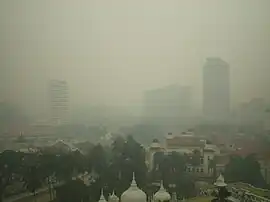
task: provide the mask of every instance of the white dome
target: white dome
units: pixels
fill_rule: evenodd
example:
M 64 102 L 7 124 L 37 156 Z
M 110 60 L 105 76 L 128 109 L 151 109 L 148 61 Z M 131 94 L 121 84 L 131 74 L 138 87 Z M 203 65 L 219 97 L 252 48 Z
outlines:
M 101 194 L 99 202 L 106 202 L 106 200 L 103 193 L 103 188 L 101 191 Z
M 133 174 L 133 179 L 131 185 L 121 196 L 121 202 L 146 202 L 147 198 L 146 194 L 141 190 L 138 188 L 136 183 L 134 173 Z
M 161 201 L 161 202 L 165 201 L 169 201 L 171 198 L 170 194 L 166 191 L 163 185 L 163 183 L 162 181 L 160 187 L 159 191 L 155 193 L 154 197 L 154 201 L 156 202 Z
M 111 196 L 110 194 L 109 201 L 110 202 L 118 202 L 119 200 L 119 198 L 115 195 L 114 190 Z
M 161 147 L 160 143 L 156 142 L 154 142 L 149 146 L 154 149 L 155 148 L 161 148 Z
M 226 184 L 224 178 L 222 174 L 219 175 L 221 176 L 219 176 L 214 184 L 214 185 L 220 187 L 224 187 L 228 185 Z
M 173 133 L 169 133 L 166 135 L 166 139 L 173 139 L 174 137 Z

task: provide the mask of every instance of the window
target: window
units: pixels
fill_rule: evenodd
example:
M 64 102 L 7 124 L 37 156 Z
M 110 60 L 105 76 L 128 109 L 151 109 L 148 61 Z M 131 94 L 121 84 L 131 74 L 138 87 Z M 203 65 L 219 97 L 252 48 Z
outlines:
M 204 162 L 203 158 L 201 158 L 200 161 L 201 164 L 205 163 Z
M 200 170 L 202 174 L 204 170 L 203 169 L 202 167 Z
M 210 156 L 208 156 L 208 160 L 210 160 Z
M 199 168 L 197 168 L 196 172 L 199 173 Z

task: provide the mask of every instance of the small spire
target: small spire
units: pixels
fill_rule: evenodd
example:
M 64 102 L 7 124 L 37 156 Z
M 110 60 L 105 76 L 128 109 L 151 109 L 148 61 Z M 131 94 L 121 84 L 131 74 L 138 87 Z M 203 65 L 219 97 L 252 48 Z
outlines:
M 113 190 L 112 194 L 110 196 L 110 200 L 108 201 L 114 202 L 118 202 L 119 200 L 119 198 L 115 195 L 115 191 Z
M 98 201 L 103 202 L 101 201 L 106 201 L 106 200 L 103 193 L 103 188 L 101 189 L 101 193 L 100 200 Z
M 133 172 L 133 177 L 131 185 L 131 186 L 135 187 L 133 186 L 137 186 L 137 184 L 135 178 L 135 172 Z
M 101 190 L 101 194 L 103 197 L 103 187 Z
M 166 191 L 163 184 L 163 180 L 160 181 L 160 186 L 159 191 L 155 193 L 154 198 L 156 199 L 153 201 L 169 201 L 171 198 L 170 194 Z
M 163 191 L 163 190 L 166 191 L 163 184 L 163 180 L 161 180 L 160 185 L 160 190 Z

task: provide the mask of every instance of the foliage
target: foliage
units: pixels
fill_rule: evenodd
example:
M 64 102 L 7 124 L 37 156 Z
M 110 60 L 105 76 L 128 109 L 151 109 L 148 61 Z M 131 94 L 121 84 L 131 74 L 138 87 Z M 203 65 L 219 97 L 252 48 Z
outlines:
M 2 197 L 4 193 L 7 186 L 11 183 L 13 179 L 15 174 L 19 171 L 23 155 L 20 153 L 8 150 L 6 150 L 0 154 L 0 202 L 2 199 Z
M 189 198 L 195 195 L 195 185 L 194 181 L 191 176 L 190 176 L 184 172 L 186 167 L 187 160 L 186 157 L 176 152 L 172 152 L 171 154 L 162 156 L 160 153 L 158 156 L 159 160 L 159 166 L 155 167 L 158 169 L 153 170 L 153 176 L 152 180 L 157 182 L 161 180 L 163 180 L 164 183 L 166 188 L 170 190 L 170 192 L 176 191 L 177 195 L 181 198 L 186 197 L 184 198 Z M 174 190 L 170 188 L 170 184 L 175 184 L 175 187 L 176 186 Z
M 65 184 L 60 187 L 56 188 L 56 193 L 57 201 L 60 202 L 84 202 L 89 201 L 89 195 L 87 187 L 86 187 L 82 181 L 78 180 L 73 180 L 75 181 L 69 181 Z
M 91 170 L 95 170 L 97 173 L 101 175 L 106 170 L 107 164 L 105 153 L 105 152 L 103 148 L 100 144 L 97 144 L 92 150 L 90 155 L 90 159 L 89 159 L 91 163 Z
M 24 181 L 24 185 L 27 189 L 29 191 L 35 195 L 38 188 L 40 188 L 42 185 L 42 178 L 41 174 L 42 174 L 40 169 L 40 165 L 34 165 L 36 166 L 32 166 L 25 168 L 25 170 L 23 179 Z
M 265 182 L 262 175 L 260 171 L 260 165 L 257 161 L 254 155 L 250 155 L 244 158 L 243 158 L 239 156 L 232 156 L 228 165 L 226 166 L 225 171 L 225 178 L 233 182 L 242 182 L 250 184 L 257 187 L 265 187 Z
M 194 196 L 194 182 L 192 177 L 184 173 L 187 161 L 186 157 L 175 152 L 168 155 L 161 153 L 155 156 L 156 169 L 148 172 L 145 163 L 145 150 L 131 135 L 126 138 L 117 137 L 110 148 L 105 149 L 102 145 L 98 144 L 93 147 L 85 157 L 79 151 L 67 153 L 56 153 L 25 154 L 14 152 L 7 152 L 0 154 L 1 167 L 1 182 L 7 181 L 11 180 L 14 173 L 20 175 L 24 182 L 27 189 L 36 195 L 38 189 L 46 183 L 51 176 L 55 176 L 59 182 L 64 182 L 65 184 L 57 188 L 57 198 L 59 202 L 64 201 L 95 201 L 99 200 L 100 194 L 100 190 L 104 189 L 105 198 L 114 191 L 118 197 L 129 187 L 132 179 L 132 173 L 134 173 L 138 187 L 147 193 L 148 197 L 155 193 L 160 188 L 152 183 L 163 180 L 165 188 L 169 189 L 170 192 L 177 191 L 178 196 L 187 198 Z M 79 180 L 73 180 L 71 179 L 86 171 L 90 174 L 91 182 L 85 184 Z M 171 190 L 170 184 L 176 184 L 175 190 Z M 3 165 L 8 165 L 8 171 Z M 1 190 L 4 190 L 4 187 L 1 183 Z
M 134 134 L 134 137 L 138 140 L 143 143 L 147 143 L 148 144 L 152 142 L 153 138 L 158 137 L 158 138 L 163 136 L 164 134 L 160 126 L 152 124 L 140 124 L 127 128 L 121 129 L 122 132 L 126 134 Z

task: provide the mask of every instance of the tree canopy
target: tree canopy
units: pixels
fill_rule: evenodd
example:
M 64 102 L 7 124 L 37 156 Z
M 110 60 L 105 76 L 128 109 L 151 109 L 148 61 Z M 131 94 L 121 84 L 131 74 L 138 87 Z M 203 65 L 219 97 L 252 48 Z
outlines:
M 254 186 L 261 187 L 265 187 L 266 185 L 260 170 L 260 165 L 257 161 L 254 155 L 249 155 L 249 156 L 242 158 L 244 157 L 236 156 L 232 156 L 229 163 L 227 165 L 225 169 L 225 177 L 228 181 L 237 182 L 242 182 L 250 184 Z

